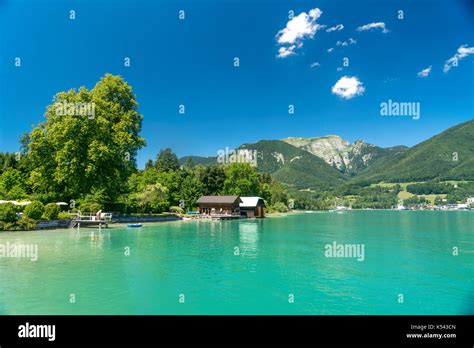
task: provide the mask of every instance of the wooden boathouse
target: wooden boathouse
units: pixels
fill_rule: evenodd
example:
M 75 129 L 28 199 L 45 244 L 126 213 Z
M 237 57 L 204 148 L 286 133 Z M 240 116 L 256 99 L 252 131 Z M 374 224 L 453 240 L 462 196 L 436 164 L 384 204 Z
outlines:
M 240 216 L 240 204 L 242 201 L 239 196 L 201 196 L 197 201 L 198 206 L 200 214 L 213 215 L 236 215 Z
M 257 217 L 265 217 L 265 204 L 263 199 L 259 197 L 221 196 L 202 196 L 197 201 L 200 214 L 218 218 L 239 218 L 246 217 L 250 218 Z
M 265 209 L 266 207 L 264 201 L 261 197 L 241 197 L 242 203 L 240 203 L 240 207 L 241 215 L 243 215 L 250 218 L 253 217 L 261 218 L 265 217 Z

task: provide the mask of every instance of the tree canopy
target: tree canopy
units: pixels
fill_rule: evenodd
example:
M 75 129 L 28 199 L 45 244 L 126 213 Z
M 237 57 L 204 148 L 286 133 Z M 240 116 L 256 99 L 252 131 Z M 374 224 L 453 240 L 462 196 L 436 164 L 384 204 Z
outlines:
M 156 167 L 158 171 L 163 172 L 176 170 L 180 167 L 178 159 L 175 153 L 169 148 L 161 149 L 157 156 L 156 163 Z
M 33 129 L 23 140 L 24 151 L 29 169 L 28 180 L 33 193 L 55 192 L 59 197 L 77 199 L 95 190 L 105 189 L 112 198 L 120 194 L 129 176 L 136 169 L 135 160 L 137 152 L 146 143 L 139 135 L 143 117 L 137 110 L 137 102 L 131 87 L 119 76 L 107 74 L 89 91 L 84 87 L 55 94 L 52 104 L 48 106 L 45 115 L 46 120 Z M 88 105 L 94 112 L 90 114 L 58 112 L 58 105 Z

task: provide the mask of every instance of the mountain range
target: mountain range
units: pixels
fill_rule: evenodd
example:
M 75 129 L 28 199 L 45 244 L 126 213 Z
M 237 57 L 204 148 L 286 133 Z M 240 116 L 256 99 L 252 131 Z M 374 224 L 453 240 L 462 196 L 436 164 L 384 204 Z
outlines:
M 274 178 L 288 185 L 290 189 L 297 190 L 330 188 L 346 183 L 412 182 L 438 180 L 474 180 L 474 119 L 449 129 L 413 147 L 399 146 L 384 148 L 358 140 L 351 144 L 337 135 L 309 138 L 301 138 L 291 137 L 279 140 L 263 140 L 250 144 L 243 144 L 235 150 L 256 151 L 258 171 L 271 173 Z M 196 164 L 210 165 L 219 161 L 217 157 L 186 156 L 179 159 L 182 164 L 190 159 Z

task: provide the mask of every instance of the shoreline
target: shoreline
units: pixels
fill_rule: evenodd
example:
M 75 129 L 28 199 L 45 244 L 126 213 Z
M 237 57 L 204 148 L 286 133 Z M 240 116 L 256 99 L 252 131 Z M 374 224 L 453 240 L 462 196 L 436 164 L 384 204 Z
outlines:
M 474 209 L 431 210 L 425 209 L 414 210 L 380 209 L 350 209 L 346 210 L 294 210 L 287 212 L 266 213 L 265 218 L 254 218 L 252 219 L 262 220 L 266 218 L 276 218 L 285 217 L 293 215 L 331 213 L 344 214 L 348 212 L 357 211 L 382 211 L 405 212 L 467 212 L 465 213 L 474 212 Z M 127 224 L 134 223 L 140 223 L 144 224 L 143 227 L 167 222 L 173 222 L 208 221 L 212 219 L 189 219 L 184 220 L 182 216 L 168 216 L 164 217 L 152 216 L 144 216 L 142 217 L 129 217 L 117 220 L 108 224 L 108 227 L 102 227 L 103 230 L 113 229 L 119 227 L 127 227 Z M 31 230 L 4 230 L 0 231 L 0 234 L 4 232 L 10 233 L 15 232 L 55 231 L 60 230 L 70 230 L 77 229 L 77 227 L 71 228 L 65 227 L 64 221 L 60 220 L 51 220 L 46 223 L 47 226 L 41 227 Z M 99 225 L 95 226 L 84 226 L 81 228 L 92 230 L 99 229 Z M 249 219 L 237 219 L 238 221 Z

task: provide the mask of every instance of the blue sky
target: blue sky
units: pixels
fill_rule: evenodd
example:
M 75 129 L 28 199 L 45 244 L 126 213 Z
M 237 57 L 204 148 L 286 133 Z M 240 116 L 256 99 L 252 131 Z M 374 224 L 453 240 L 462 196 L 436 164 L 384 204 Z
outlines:
M 122 75 L 136 93 L 140 111 L 144 116 L 142 135 L 148 144 L 139 152 L 139 167 L 148 158 L 154 158 L 161 147 L 171 147 L 179 155 L 215 155 L 219 149 L 231 148 L 262 139 L 279 139 L 291 136 L 311 137 L 336 134 L 352 142 L 360 138 L 379 146 L 413 145 L 449 127 L 473 118 L 474 110 L 474 6 L 472 1 L 453 0 L 439 1 L 394 1 L 369 0 L 357 1 L 271 1 L 267 0 L 177 1 L 103 1 L 20 1 L 0 0 L 0 151 L 17 151 L 19 136 L 41 121 L 46 107 L 56 92 L 82 86 L 92 88 L 101 76 L 108 73 Z M 388 100 L 420 103 L 421 114 L 418 120 L 407 117 L 384 117 L 380 115 L 380 103 Z M 360 83 L 358 93 L 349 99 L 333 93 L 332 88 L 345 76 Z M 286 31 L 290 9 L 297 16 L 304 12 L 299 24 Z M 457 54 L 458 66 L 443 72 L 444 63 Z M 284 58 L 277 57 L 280 48 L 293 46 L 292 54 Z M 419 78 L 418 73 L 431 66 L 428 76 Z M 357 29 L 371 23 L 380 23 L 369 30 Z M 344 57 L 349 58 L 349 66 L 340 71 Z M 357 43 L 337 47 L 337 41 L 349 43 L 349 38 Z M 183 115 L 178 113 L 179 104 L 184 104 L 187 112 Z M 124 57 L 131 57 L 131 67 L 124 67 Z M 343 30 L 326 31 L 338 24 L 343 24 Z M 76 20 L 69 20 L 69 10 L 76 11 Z M 21 57 L 22 67 L 15 67 L 15 57 Z M 178 18 L 179 10 L 185 10 L 185 21 Z M 295 114 L 288 114 L 289 104 L 295 105 Z M 234 57 L 240 58 L 240 67 L 234 67 Z M 403 11 L 403 19 L 398 19 L 399 10 Z

